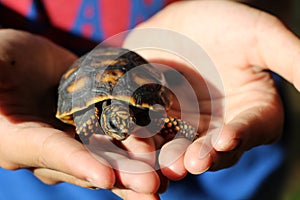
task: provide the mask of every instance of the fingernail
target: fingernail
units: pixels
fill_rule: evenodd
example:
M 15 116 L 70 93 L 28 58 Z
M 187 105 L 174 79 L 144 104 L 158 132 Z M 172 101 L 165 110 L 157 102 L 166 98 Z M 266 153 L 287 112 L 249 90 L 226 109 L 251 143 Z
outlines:
M 86 179 L 90 184 L 96 188 L 109 189 L 111 189 L 114 185 L 115 184 L 114 179 L 112 180 L 109 176 L 106 178 L 103 176 L 100 177 L 97 175 L 92 176 L 94 175 L 87 177 L 87 179 Z
M 232 139 L 228 141 L 220 140 L 217 141 L 215 148 L 220 151 L 230 151 L 236 148 L 240 145 L 241 142 L 240 139 Z
M 88 178 L 87 181 L 93 186 L 95 186 L 92 188 L 99 188 L 95 182 L 91 179 Z
M 197 167 L 196 174 L 201 174 L 209 170 L 211 166 L 212 160 L 211 154 L 210 153 L 206 153 L 206 155 L 200 155 L 201 164 L 200 162 L 199 165 Z
M 210 153 L 212 149 L 212 148 L 205 147 L 203 146 L 200 150 L 199 155 L 199 159 L 205 159 Z
M 103 183 L 103 184 L 100 185 L 96 183 L 97 182 L 92 179 L 87 179 L 87 181 L 93 186 L 89 187 L 89 188 L 93 190 L 105 189 L 109 189 L 112 187 L 107 187 L 107 185 Z

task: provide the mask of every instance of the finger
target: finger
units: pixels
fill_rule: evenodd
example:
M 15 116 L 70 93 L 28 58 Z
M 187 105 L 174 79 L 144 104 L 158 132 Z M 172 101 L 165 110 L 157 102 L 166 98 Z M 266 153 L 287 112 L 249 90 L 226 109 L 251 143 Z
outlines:
M 160 181 L 158 175 L 153 171 L 151 172 L 147 171 L 149 172 L 137 173 L 123 171 L 117 170 L 115 172 L 116 174 L 117 182 L 116 186 L 120 188 L 128 188 L 136 192 L 149 194 L 154 193 L 158 191 L 160 185 Z M 133 166 L 134 165 L 141 167 L 142 164 L 135 161 L 120 161 L 124 164 Z
M 115 178 L 114 173 L 109 164 L 103 159 L 95 159 L 92 155 L 83 145 L 72 138 L 66 137 L 65 138 L 54 135 L 50 137 L 45 141 L 43 145 L 43 149 L 40 155 L 40 163 L 46 167 L 52 168 L 66 173 L 88 181 L 96 187 L 103 188 L 111 188 L 115 182 Z
M 233 150 L 238 147 L 242 148 L 245 150 L 251 149 L 253 147 L 259 145 L 272 143 L 279 139 L 281 135 L 283 124 L 283 115 L 281 109 L 277 104 L 265 106 L 259 106 L 255 108 L 251 108 L 242 112 L 231 120 L 231 121 L 225 124 L 222 131 L 213 133 L 211 142 L 214 148 L 218 151 L 228 151 Z
M 300 82 L 299 78 L 300 70 L 300 40 L 279 21 L 279 20 L 272 16 L 265 13 L 261 13 L 256 25 L 255 34 L 257 43 L 255 43 L 257 48 L 250 48 L 255 50 L 255 56 L 259 59 L 258 63 L 251 63 L 257 65 L 262 66 L 276 72 L 295 85 L 300 92 Z M 250 54 L 248 59 L 253 60 L 252 54 Z
M 209 166 L 209 171 L 214 171 L 230 167 L 237 163 L 244 151 L 243 149 L 238 149 L 238 148 L 236 149 L 231 151 L 223 152 L 218 152 L 214 150 L 211 151 L 212 162 L 210 168 Z
M 116 184 L 115 186 L 119 188 L 130 189 L 137 192 L 144 193 L 154 193 L 158 191 L 160 184 L 160 180 L 158 175 L 155 171 L 153 167 L 146 163 L 142 161 L 133 159 L 129 156 L 127 150 L 123 149 L 124 145 L 119 146 L 114 143 L 108 138 L 104 136 L 97 136 L 99 137 L 94 137 L 90 140 L 90 144 L 87 146 L 89 150 L 93 155 L 97 159 L 104 159 L 110 163 L 115 172 L 116 178 Z
M 91 184 L 91 183 L 84 180 L 79 179 L 71 175 L 58 171 L 50 169 L 44 168 L 35 168 L 32 170 L 35 176 L 37 177 L 42 181 L 47 184 L 56 184 L 61 182 L 65 182 L 76 185 L 81 187 L 88 188 L 94 188 L 95 186 Z
M 165 176 L 163 174 L 161 170 L 158 170 L 157 173 L 159 175 L 160 179 L 160 186 L 157 192 L 158 194 L 162 194 L 163 193 L 168 189 L 169 183 L 169 179 Z
M 182 138 L 178 138 L 171 141 L 164 145 L 161 150 L 159 156 L 159 164 L 161 168 L 161 172 L 164 173 L 162 174 L 172 180 L 178 180 L 184 178 L 187 173 L 187 172 L 183 163 L 184 155 L 186 150 L 190 144 L 190 142 L 186 139 Z
M 223 152 L 216 151 L 210 144 L 210 139 L 205 139 L 201 138 L 196 141 L 191 145 L 186 153 L 184 163 L 186 168 L 190 173 L 195 174 L 200 174 L 208 170 L 213 171 L 221 169 L 227 168 L 233 165 L 237 162 L 244 151 L 245 150 L 237 148 L 235 150 Z
M 185 177 L 187 173 L 187 169 L 184 162 L 191 162 L 185 158 L 190 156 L 189 154 L 187 157 L 186 153 L 191 154 L 192 159 L 197 155 L 202 156 L 197 152 L 195 155 L 194 148 L 198 151 L 198 146 L 197 148 L 198 143 L 193 147 L 194 143 L 192 143 L 188 140 L 184 138 L 176 138 L 164 145 L 163 146 L 159 155 L 159 162 L 161 169 L 162 173 L 167 177 L 172 180 L 179 180 Z M 198 118 L 196 116 L 193 120 L 193 113 L 187 118 L 191 117 L 189 121 L 193 122 L 194 127 L 198 127 L 197 133 L 200 135 L 196 136 L 202 139 L 197 142 L 204 143 L 201 141 L 208 141 L 206 134 L 207 130 L 215 128 L 220 125 L 219 119 L 213 119 L 207 115 L 202 115 L 197 125 L 194 120 Z M 209 165 L 209 163 L 204 163 L 209 161 L 209 158 L 206 158 L 200 162 L 205 165 Z M 208 167 L 203 167 L 205 168 L 197 166 L 197 170 L 205 171 Z M 208 153 L 201 151 L 201 153 L 206 155 L 202 157 L 206 157 Z M 190 165 L 194 165 L 193 163 L 189 163 Z M 212 149 L 210 142 L 210 149 Z M 207 147 L 202 149 L 208 149 Z M 197 163 L 198 166 L 198 162 Z
M 151 172 L 145 173 L 131 173 L 133 172 L 128 173 L 123 171 L 116 170 L 117 181 L 116 188 L 121 189 L 126 189 L 123 191 L 127 191 L 127 189 L 134 192 L 138 193 L 149 194 L 160 194 L 166 191 L 169 185 L 169 180 L 159 171 L 156 173 L 149 173 Z M 134 165 L 139 165 L 135 160 Z M 126 164 L 130 164 L 127 160 Z
M 104 188 L 111 188 L 115 182 L 115 177 L 110 165 L 103 159 L 96 160 L 86 148 L 80 143 L 61 131 L 52 128 L 42 127 L 18 128 L 8 134 L 4 134 L 2 138 L 5 142 L 1 143 L 1 158 L 10 161 L 10 163 L 14 163 L 20 167 L 40 167 L 52 169 L 63 172 L 81 179 L 92 183 L 95 187 Z M 11 146 L 8 144 L 17 144 L 15 146 Z M 19 141 L 16 143 L 16 137 Z
M 206 171 L 210 168 L 213 163 L 213 156 L 214 150 L 211 144 L 211 139 L 209 135 L 204 135 L 193 142 L 188 148 L 185 154 L 184 159 L 184 166 L 187 170 L 188 171 L 193 174 L 200 174 Z
M 149 164 L 150 166 L 155 167 L 156 161 L 156 152 L 154 140 L 151 138 L 139 138 L 136 136 L 132 135 L 129 137 L 124 141 L 122 143 L 124 147 L 129 155 L 131 159 L 138 160 Z

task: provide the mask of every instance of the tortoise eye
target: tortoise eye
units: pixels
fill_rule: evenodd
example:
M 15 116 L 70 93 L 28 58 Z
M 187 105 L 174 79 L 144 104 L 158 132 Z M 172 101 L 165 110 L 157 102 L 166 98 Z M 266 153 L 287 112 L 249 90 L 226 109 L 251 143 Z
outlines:
M 114 130 L 118 129 L 117 128 L 115 124 L 110 120 L 109 123 L 110 128 Z

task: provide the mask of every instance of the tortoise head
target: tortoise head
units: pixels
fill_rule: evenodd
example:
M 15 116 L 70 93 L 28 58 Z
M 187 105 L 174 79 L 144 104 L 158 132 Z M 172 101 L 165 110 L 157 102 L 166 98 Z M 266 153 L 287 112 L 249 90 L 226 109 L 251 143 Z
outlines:
M 128 106 L 125 105 L 120 103 L 116 103 L 118 104 L 102 105 L 102 110 L 100 122 L 102 128 L 105 134 L 117 140 L 123 140 L 127 138 L 132 130 L 134 126 L 134 123 L 129 110 Z

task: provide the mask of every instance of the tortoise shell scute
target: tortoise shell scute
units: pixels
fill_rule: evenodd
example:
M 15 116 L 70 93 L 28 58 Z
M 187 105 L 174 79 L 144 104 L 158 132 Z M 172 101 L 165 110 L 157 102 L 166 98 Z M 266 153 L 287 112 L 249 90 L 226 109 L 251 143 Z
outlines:
M 171 105 L 171 94 L 166 86 L 166 82 L 162 73 L 137 54 L 129 50 L 120 48 L 95 48 L 92 52 L 78 59 L 67 71 L 62 77 L 58 91 L 59 95 L 58 102 L 57 117 L 63 121 L 69 123 L 73 123 L 72 118 L 72 114 L 104 100 L 115 99 L 125 101 L 130 104 L 139 107 L 151 108 L 152 105 L 159 104 L 167 108 Z

